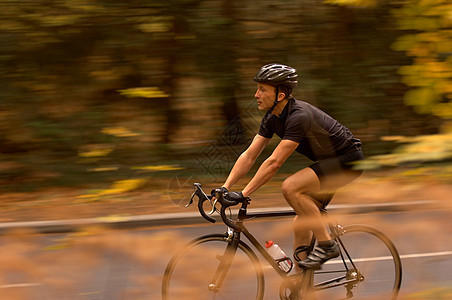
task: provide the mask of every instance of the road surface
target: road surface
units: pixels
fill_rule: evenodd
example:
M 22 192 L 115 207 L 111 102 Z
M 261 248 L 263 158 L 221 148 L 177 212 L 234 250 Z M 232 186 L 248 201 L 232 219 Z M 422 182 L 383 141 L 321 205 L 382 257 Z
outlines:
M 139 299 L 160 299 L 161 281 L 165 266 L 171 257 L 182 244 L 197 236 L 209 233 L 221 233 L 225 231 L 225 226 L 220 224 L 214 225 L 207 223 L 202 225 L 170 227 L 172 226 L 134 230 L 110 230 L 94 227 L 79 232 L 66 234 L 36 235 L 22 231 L 0 238 L 0 299 L 88 299 L 92 300 Z M 365 223 L 380 229 L 392 239 L 400 252 L 403 262 L 402 300 L 444 289 L 450 291 L 452 284 L 452 230 L 450 225 L 451 211 L 428 210 L 336 216 L 341 224 Z M 268 239 L 275 240 L 287 253 L 291 253 L 292 245 L 291 220 L 286 218 L 264 221 L 250 221 L 248 227 L 258 240 L 264 242 Z M 266 268 L 266 299 L 277 299 L 278 279 Z M 427 296 L 415 299 L 430 299 Z

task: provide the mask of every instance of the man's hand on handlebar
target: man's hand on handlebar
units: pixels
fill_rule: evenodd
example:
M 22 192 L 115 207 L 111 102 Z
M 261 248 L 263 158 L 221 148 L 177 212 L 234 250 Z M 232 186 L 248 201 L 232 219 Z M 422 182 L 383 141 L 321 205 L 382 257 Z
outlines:
M 211 190 L 211 194 L 213 201 L 216 197 L 216 191 L 219 190 L 220 190 L 222 194 L 226 194 L 228 193 L 228 189 L 225 187 L 221 187 L 219 188 L 215 188 Z
M 242 202 L 245 200 L 246 200 L 247 197 L 243 196 L 242 192 L 236 192 L 232 191 L 227 194 L 226 198 L 231 201 Z
M 246 212 L 246 207 L 250 202 L 251 198 L 243 196 L 242 192 L 229 192 L 226 187 L 222 187 L 211 191 L 211 196 L 206 195 L 202 189 L 200 183 L 194 183 L 194 189 L 195 191 L 190 202 L 187 206 L 191 204 L 194 196 L 198 196 L 198 209 L 203 218 L 204 218 L 210 222 L 215 223 L 216 219 L 210 216 L 215 211 L 219 213 L 223 221 L 228 227 L 240 230 L 237 226 L 233 219 L 227 216 L 226 210 L 235 205 L 242 203 L 242 207 Z M 208 215 L 204 210 L 203 202 L 208 201 L 213 205 L 212 210 Z M 217 201 L 221 204 L 220 208 L 216 208 Z M 216 199 L 217 194 L 219 197 Z
M 221 188 L 213 189 L 211 192 L 213 201 L 215 198 L 216 191 L 221 191 L 223 194 L 225 199 L 231 201 L 237 202 L 239 203 L 244 201 L 248 198 L 241 193 L 243 192 L 228 191 L 227 188 L 223 187 L 219 187 Z

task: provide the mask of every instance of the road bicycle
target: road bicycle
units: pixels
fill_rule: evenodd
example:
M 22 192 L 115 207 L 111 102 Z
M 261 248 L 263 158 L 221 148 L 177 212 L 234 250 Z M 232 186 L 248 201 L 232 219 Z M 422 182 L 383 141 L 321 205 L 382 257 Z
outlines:
M 198 209 L 203 218 L 213 223 L 217 220 L 210 215 L 216 212 L 220 214 L 222 220 L 227 226 L 227 232 L 223 234 L 211 234 L 198 237 L 187 244 L 172 257 L 165 271 L 162 284 L 162 300 L 187 299 L 226 299 L 243 300 L 264 299 L 265 286 L 264 269 L 256 253 L 241 237 L 245 236 L 251 244 L 268 264 L 280 277 L 279 298 L 283 300 L 320 299 L 396 299 L 401 285 L 402 271 L 401 259 L 396 248 L 389 238 L 380 231 L 366 225 L 351 225 L 343 227 L 335 222 L 329 222 L 329 227 L 332 238 L 337 242 L 340 248 L 340 256 L 325 263 L 320 270 L 309 270 L 285 272 L 244 225 L 246 220 L 296 215 L 294 211 L 252 213 L 246 212 L 251 199 L 238 202 L 229 200 L 219 189 L 215 190 L 215 198 L 205 193 L 199 183 L 195 183 L 193 194 L 186 208 L 198 197 Z M 241 204 L 237 214 L 232 215 L 230 207 Z M 311 252 L 316 244 L 316 239 L 312 238 L 307 254 Z M 210 212 L 206 212 L 205 207 L 207 203 L 211 206 Z M 327 214 L 326 207 L 320 207 L 321 213 Z M 219 204 L 220 208 L 215 207 Z

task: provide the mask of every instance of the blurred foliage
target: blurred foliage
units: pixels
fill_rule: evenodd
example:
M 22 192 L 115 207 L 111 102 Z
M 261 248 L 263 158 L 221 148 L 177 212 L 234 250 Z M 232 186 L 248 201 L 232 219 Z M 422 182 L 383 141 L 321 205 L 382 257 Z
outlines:
M 423 135 L 412 137 L 402 137 L 398 136 L 384 137 L 381 139 L 390 141 L 394 141 L 404 144 L 390 154 L 381 155 L 377 155 L 369 158 L 360 165 L 361 168 L 368 169 L 373 169 L 382 166 L 390 166 L 407 165 L 413 163 L 417 165 L 427 162 L 435 162 L 448 161 L 452 159 L 452 133 L 444 133 L 446 134 Z M 425 170 L 423 167 L 419 170 Z M 413 174 L 417 174 L 415 171 Z
M 352 129 L 364 142 L 367 155 L 386 153 L 394 148 L 393 142 L 380 140 L 380 136 L 409 136 L 437 134 L 443 118 L 450 118 L 450 29 L 450 6 L 441 1 L 416 1 L 330 0 L 326 3 L 310 0 L 243 1 L 159 0 L 152 1 L 74 0 L 0 1 L 0 107 L 0 152 L 0 181 L 2 189 L 33 189 L 59 185 L 81 186 L 89 189 L 130 178 L 147 180 L 149 175 L 138 166 L 179 165 L 188 172 L 199 171 L 200 160 L 209 159 L 204 153 L 212 150 L 232 153 L 227 157 L 236 157 L 257 130 L 260 116 L 253 99 L 255 85 L 251 78 L 260 66 L 269 62 L 282 62 L 296 67 L 301 75 L 301 84 L 294 95 L 315 104 Z M 226 130 L 232 124 L 239 138 Z
M 95 200 L 105 196 L 110 196 L 119 194 L 132 191 L 144 186 L 147 182 L 147 179 L 134 179 L 122 180 L 114 182 L 111 187 L 107 189 L 94 191 L 91 193 L 79 196 L 79 198 L 84 199 L 90 199 Z
M 325 3 L 332 4 L 347 6 L 358 7 L 374 7 L 380 3 L 376 0 L 325 0 Z
M 385 139 L 405 144 L 397 148 L 392 154 L 373 156 L 360 166 L 371 169 L 381 166 L 394 166 L 412 163 L 416 164 L 427 162 L 451 161 L 452 155 L 452 138 L 450 120 L 452 116 L 452 33 L 450 29 L 452 25 L 452 4 L 446 0 L 407 0 L 398 3 L 398 7 L 391 10 L 399 29 L 411 33 L 400 36 L 392 45 L 392 49 L 406 52 L 407 56 L 414 58 L 410 65 L 401 66 L 398 71 L 402 76 L 402 80 L 410 89 L 405 93 L 404 98 L 406 104 L 414 107 L 417 112 L 423 114 L 433 114 L 445 120 L 441 127 L 441 134 L 423 135 L 415 137 L 390 137 Z M 330 2 L 340 5 L 374 6 L 379 3 L 369 0 L 352 0 L 348 1 L 336 0 Z
M 157 88 L 153 87 L 146 87 L 144 88 L 134 88 L 122 90 L 119 91 L 121 95 L 124 95 L 128 97 L 134 97 L 153 98 L 164 98 L 169 97 L 169 95 L 161 91 Z
M 406 52 L 408 56 L 413 57 L 413 61 L 411 65 L 400 67 L 399 72 L 403 77 L 403 82 L 412 88 L 405 95 L 406 103 L 415 107 L 418 112 L 433 114 L 445 119 L 450 119 L 452 115 L 452 33 L 451 29 L 452 23 L 452 4 L 447 0 L 431 0 L 427 1 L 409 0 L 400 8 L 392 11 L 397 19 L 399 28 L 411 32 L 411 34 L 401 36 L 393 45 L 393 49 Z

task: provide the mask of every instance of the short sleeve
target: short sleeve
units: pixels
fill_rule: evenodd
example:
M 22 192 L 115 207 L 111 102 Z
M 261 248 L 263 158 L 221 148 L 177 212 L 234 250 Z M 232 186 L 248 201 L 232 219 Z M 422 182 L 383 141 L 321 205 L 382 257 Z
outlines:
M 290 140 L 301 144 L 302 139 L 306 136 L 306 132 L 309 130 L 309 126 L 310 122 L 309 115 L 303 112 L 299 112 L 289 116 L 286 121 L 285 128 L 285 133 L 282 139 Z
M 266 138 L 272 138 L 272 137 L 274 133 L 274 120 L 273 115 L 269 115 L 268 111 L 267 113 L 262 119 L 258 134 Z

